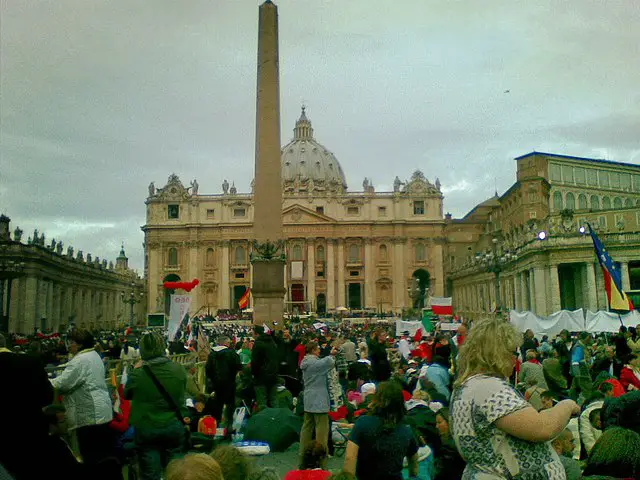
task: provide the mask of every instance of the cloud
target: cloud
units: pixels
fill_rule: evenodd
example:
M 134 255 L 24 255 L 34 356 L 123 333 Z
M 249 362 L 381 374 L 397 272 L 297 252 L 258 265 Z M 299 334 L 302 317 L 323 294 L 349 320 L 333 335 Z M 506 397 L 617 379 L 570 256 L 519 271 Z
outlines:
M 445 209 L 458 216 L 515 182 L 515 156 L 537 150 L 639 163 L 640 64 L 635 61 L 640 11 L 633 1 L 611 7 L 605 2 L 585 0 L 576 5 L 551 0 L 512 2 L 499 0 L 447 2 L 416 0 L 388 2 L 298 0 L 279 3 L 280 23 L 282 142 L 287 143 L 304 100 L 318 140 L 337 155 L 352 190 L 359 190 L 364 176 L 373 179 L 379 191 L 390 189 L 396 175 L 405 180 L 419 167 L 432 182 L 438 177 L 445 193 Z M 123 239 L 133 266 L 143 267 L 143 232 L 147 186 L 153 180 L 159 187 L 173 171 L 186 182 L 197 177 L 201 193 L 220 193 L 223 179 L 235 182 L 240 191 L 248 191 L 254 162 L 257 3 L 232 0 L 151 1 L 99 0 L 58 0 L 54 2 L 1 1 L 1 15 L 0 206 L 18 225 L 47 232 L 102 257 L 115 258 Z

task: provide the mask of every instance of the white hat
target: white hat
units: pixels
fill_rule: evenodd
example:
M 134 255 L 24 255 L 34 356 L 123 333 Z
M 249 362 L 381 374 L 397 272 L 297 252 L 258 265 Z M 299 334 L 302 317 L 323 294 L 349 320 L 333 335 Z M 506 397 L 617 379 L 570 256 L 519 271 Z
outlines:
M 373 383 L 366 383 L 362 385 L 361 389 L 361 393 L 367 395 L 376 393 L 376 385 Z

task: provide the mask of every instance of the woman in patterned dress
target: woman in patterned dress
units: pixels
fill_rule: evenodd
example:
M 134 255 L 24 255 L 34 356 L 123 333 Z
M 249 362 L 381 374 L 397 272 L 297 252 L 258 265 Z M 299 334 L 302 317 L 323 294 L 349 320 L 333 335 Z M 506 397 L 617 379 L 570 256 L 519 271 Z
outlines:
M 459 375 L 455 383 L 451 401 L 451 424 L 453 437 L 460 454 L 467 464 L 462 480 L 487 480 L 502 479 L 525 480 L 565 480 L 565 472 L 562 464 L 549 442 L 564 430 L 572 416 L 579 414 L 580 408 L 573 400 L 563 400 L 549 410 L 538 412 L 507 382 L 513 371 L 522 336 L 509 322 L 495 317 L 477 322 L 461 348 L 458 361 Z

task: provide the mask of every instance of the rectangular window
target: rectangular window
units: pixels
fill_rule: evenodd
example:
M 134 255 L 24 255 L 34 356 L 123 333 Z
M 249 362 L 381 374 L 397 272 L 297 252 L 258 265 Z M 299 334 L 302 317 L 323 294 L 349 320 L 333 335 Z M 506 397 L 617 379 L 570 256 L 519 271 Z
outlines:
M 245 274 L 243 273 L 236 273 L 235 276 L 236 279 L 243 279 L 245 278 Z
M 215 210 L 213 209 L 207 209 L 206 211 L 206 215 L 207 219 L 213 219 L 215 214 Z
M 600 216 L 599 219 L 598 223 L 601 228 L 606 228 L 607 225 L 606 216 Z
M 623 190 L 627 190 L 627 191 L 631 189 L 631 175 L 626 173 L 621 173 L 620 176 L 620 185 Z
M 570 166 L 563 165 L 562 168 L 562 174 L 563 182 L 566 183 L 574 183 L 573 168 L 574 167 Z
M 586 182 L 586 175 L 585 170 L 586 169 L 578 167 L 574 169 L 575 177 L 575 183 L 580 185 L 584 185 Z
M 424 201 L 414 201 L 413 204 L 413 214 L 416 215 L 424 215 Z
M 233 212 L 233 216 L 236 217 L 245 217 L 246 213 L 246 209 L 244 208 L 234 208 Z
M 538 218 L 537 217 L 537 212 L 535 211 L 530 211 L 529 214 L 529 218 L 532 219 Z
M 378 216 L 381 217 L 386 217 L 387 211 L 387 210 L 385 206 L 382 206 L 378 207 Z
M 619 189 L 620 187 L 620 174 L 616 172 L 610 172 L 610 180 L 611 188 Z
M 350 271 L 349 273 L 351 278 L 352 277 L 358 277 L 359 275 L 359 271 L 355 270 L 357 271 Z
M 615 219 L 616 225 L 624 222 L 624 215 L 622 214 L 615 214 Z
M 347 208 L 347 214 L 350 215 L 354 216 L 355 215 L 359 215 L 359 207 L 355 206 L 350 206 L 348 207 Z
M 178 219 L 179 217 L 179 205 L 168 205 L 168 218 L 171 219 Z
M 554 182 L 561 182 L 561 170 L 559 165 L 557 164 L 551 163 L 549 166 L 549 172 L 550 180 Z
M 587 169 L 587 184 L 590 186 L 598 186 L 597 170 L 593 169 Z
M 609 173 L 608 171 L 600 170 L 599 173 L 599 182 L 601 187 L 609 188 Z
M 324 214 L 324 206 L 316 206 L 316 213 L 320 214 Z
M 317 271 L 317 272 L 316 276 L 319 277 L 324 277 L 324 271 Z

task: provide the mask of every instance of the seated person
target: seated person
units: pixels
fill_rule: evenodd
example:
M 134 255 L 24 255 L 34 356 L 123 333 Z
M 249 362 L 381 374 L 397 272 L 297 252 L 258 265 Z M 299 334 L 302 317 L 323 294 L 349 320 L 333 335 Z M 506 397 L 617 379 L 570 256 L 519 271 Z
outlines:
M 579 418 L 579 428 L 581 441 L 585 448 L 587 454 L 589 454 L 594 445 L 601 435 L 602 433 L 601 411 L 604 404 L 604 398 L 600 393 L 598 397 L 593 397 L 587 402 L 585 407 Z
M 285 408 L 292 411 L 294 406 L 293 401 L 293 396 L 291 392 L 286 388 L 284 379 L 279 376 L 278 381 L 276 388 L 276 402 L 274 406 L 276 408 Z
M 465 467 L 465 463 L 458 451 L 454 441 L 450 434 L 449 421 L 449 409 L 443 408 L 436 413 L 436 427 L 438 431 L 440 442 L 434 447 L 435 469 L 435 473 L 434 480 L 444 480 L 461 478 Z
M 566 429 L 552 441 L 552 446 L 558 455 L 563 466 L 564 467 L 567 480 L 577 480 L 581 479 L 582 472 L 579 462 L 572 458 L 571 458 L 574 448 L 574 438 L 572 433 L 567 429 Z
M 208 398 L 206 394 L 200 393 L 195 396 L 194 401 L 194 406 L 189 408 L 189 415 L 188 417 L 190 420 L 189 424 L 191 432 L 198 432 L 198 424 L 201 418 L 207 415 L 205 409 Z
M 331 476 L 331 472 L 322 469 L 321 465 L 325 460 L 327 456 L 327 451 L 325 447 L 317 441 L 315 440 L 308 443 L 304 448 L 301 469 L 290 471 L 285 475 L 284 480 L 326 480 Z

